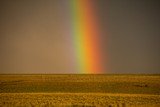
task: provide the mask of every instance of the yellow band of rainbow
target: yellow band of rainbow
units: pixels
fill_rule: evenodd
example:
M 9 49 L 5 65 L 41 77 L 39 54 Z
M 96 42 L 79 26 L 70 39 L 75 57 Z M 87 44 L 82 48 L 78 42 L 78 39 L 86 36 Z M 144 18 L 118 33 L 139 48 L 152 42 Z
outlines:
M 97 23 L 98 23 L 97 20 L 93 6 L 94 6 L 92 0 L 70 0 L 71 8 L 72 31 L 72 37 L 74 42 L 74 46 L 76 54 L 76 58 L 78 65 L 77 69 L 79 70 L 79 73 L 96 74 L 102 73 L 103 67 L 102 68 L 102 63 L 100 47 L 100 40 L 99 36 L 100 36 L 98 27 L 99 27 Z

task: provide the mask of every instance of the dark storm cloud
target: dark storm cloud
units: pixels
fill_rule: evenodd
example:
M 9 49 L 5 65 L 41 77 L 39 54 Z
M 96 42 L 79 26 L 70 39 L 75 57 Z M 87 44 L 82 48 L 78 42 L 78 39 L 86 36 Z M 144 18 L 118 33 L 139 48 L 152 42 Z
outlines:
M 73 42 L 69 30 L 71 30 L 69 24 L 70 22 L 69 3 L 65 0 L 2 0 L 0 2 L 0 73 L 77 73 L 75 70 L 74 56 L 74 52 L 73 47 L 71 42 Z M 95 0 L 96 5 L 95 9 L 99 19 L 99 24 L 101 29 L 102 44 L 104 63 L 107 67 L 106 69 L 106 73 L 160 73 L 160 42 L 159 44 L 160 38 L 160 20 L 160 2 L 157 0 Z
M 107 30 L 110 32 L 107 32 L 109 36 L 109 48 L 108 50 L 109 54 L 111 71 L 113 72 L 117 72 L 118 71 L 124 73 L 122 72 L 129 73 L 160 73 L 160 42 L 159 44 L 160 36 L 160 20 L 159 22 L 160 16 L 160 2 L 157 0 L 109 0 L 108 11 L 108 17 L 107 25 L 109 29 Z

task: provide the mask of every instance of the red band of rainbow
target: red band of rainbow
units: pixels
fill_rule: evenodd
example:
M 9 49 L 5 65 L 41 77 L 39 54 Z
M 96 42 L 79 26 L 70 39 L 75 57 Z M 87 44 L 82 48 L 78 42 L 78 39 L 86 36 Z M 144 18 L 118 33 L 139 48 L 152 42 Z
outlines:
M 75 47 L 76 57 L 76 61 L 77 59 L 79 73 L 96 74 L 102 73 L 103 68 L 102 65 L 101 53 L 100 46 L 100 38 L 99 28 L 96 16 L 94 12 L 94 6 L 92 0 L 70 0 L 71 5 L 72 9 L 71 7 L 72 14 L 71 12 L 72 24 L 72 34 Z

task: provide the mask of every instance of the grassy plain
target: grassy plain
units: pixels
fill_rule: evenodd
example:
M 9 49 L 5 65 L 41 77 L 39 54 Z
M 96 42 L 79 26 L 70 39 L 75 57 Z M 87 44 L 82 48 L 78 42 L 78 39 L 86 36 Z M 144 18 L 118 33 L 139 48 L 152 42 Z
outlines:
M 73 74 L 65 75 L 42 75 L 0 75 L 0 107 L 6 106 L 13 107 L 17 106 L 19 107 L 23 106 L 28 107 L 32 107 L 36 106 L 45 107 L 52 106 L 57 107 L 59 106 L 66 107 L 160 107 L 160 75 L 71 75 Z

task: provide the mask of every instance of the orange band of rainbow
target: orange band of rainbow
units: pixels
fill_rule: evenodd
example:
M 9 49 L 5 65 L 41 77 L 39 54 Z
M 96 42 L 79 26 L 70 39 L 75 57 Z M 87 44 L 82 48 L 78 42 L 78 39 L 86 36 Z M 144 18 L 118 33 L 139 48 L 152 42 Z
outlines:
M 71 18 L 72 16 L 72 36 L 73 36 L 77 60 L 79 73 L 87 73 L 97 74 L 102 73 L 103 67 L 102 68 L 102 63 L 100 47 L 100 39 L 99 37 L 100 35 L 98 27 L 97 20 L 93 6 L 93 2 L 90 0 L 70 0 L 71 5 L 72 9 L 71 8 L 72 13 Z

